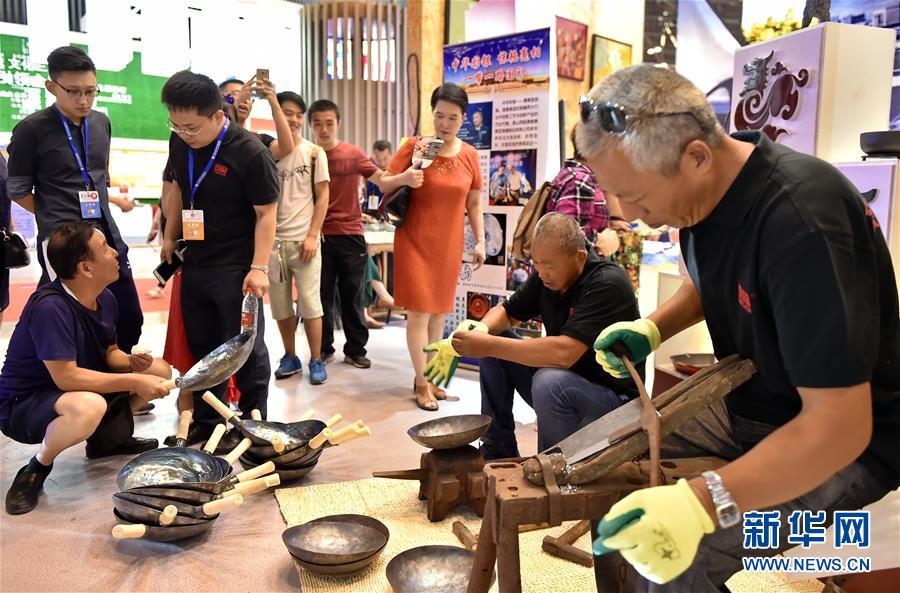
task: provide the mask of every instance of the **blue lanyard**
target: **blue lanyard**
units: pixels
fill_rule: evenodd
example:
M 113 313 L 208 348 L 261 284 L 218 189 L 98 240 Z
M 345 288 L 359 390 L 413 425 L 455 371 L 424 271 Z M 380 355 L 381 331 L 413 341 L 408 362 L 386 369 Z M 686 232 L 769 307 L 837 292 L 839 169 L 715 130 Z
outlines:
M 70 147 L 74 155 L 81 173 L 83 177 L 86 189 L 91 191 L 92 181 L 87 171 L 84 163 L 75 145 L 69 124 L 66 118 L 56 105 L 57 111 L 64 127 Z M 88 155 L 89 136 L 88 119 L 86 116 L 83 120 L 83 134 L 85 162 L 87 161 Z
M 190 210 L 194 209 L 195 196 L 201 183 L 211 168 L 215 160 L 222 143 L 225 134 L 229 126 L 230 121 L 226 118 L 222 131 L 220 133 L 215 147 L 208 162 L 196 182 L 194 182 L 194 151 L 189 146 L 188 151 L 188 162 L 189 184 L 191 185 L 190 202 Z

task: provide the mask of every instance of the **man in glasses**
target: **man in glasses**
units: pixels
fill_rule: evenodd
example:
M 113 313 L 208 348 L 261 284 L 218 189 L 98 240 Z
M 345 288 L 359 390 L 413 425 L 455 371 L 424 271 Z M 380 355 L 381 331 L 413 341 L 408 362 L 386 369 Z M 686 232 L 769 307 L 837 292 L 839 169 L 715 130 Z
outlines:
M 807 529 L 802 511 L 812 511 L 816 527 L 832 523 L 834 512 L 860 509 L 900 485 L 897 437 L 900 432 L 900 331 L 897 288 L 886 243 L 876 220 L 852 184 L 828 163 L 777 144 L 759 132 L 724 134 L 702 92 L 675 71 L 643 65 L 617 71 L 592 90 L 577 128 L 577 141 L 605 193 L 618 197 L 626 218 L 678 227 L 689 276 L 679 291 L 646 319 L 613 325 L 601 332 L 595 344 L 598 362 L 613 375 L 625 375 L 622 360 L 611 351 L 617 341 L 626 346 L 633 360 L 643 360 L 660 342 L 705 318 L 719 359 L 734 353 L 755 363 L 756 374 L 727 397 L 687 422 L 663 442 L 663 457 L 718 456 L 729 463 L 696 479 L 635 492 L 615 505 L 601 522 L 594 552 L 619 549 L 656 591 L 718 592 L 742 566 L 742 556 L 771 556 L 788 547 L 789 522 Z M 771 548 L 746 550 L 740 514 L 764 509 L 783 535 Z
M 230 122 L 222 110 L 222 99 L 215 83 L 205 75 L 182 71 L 172 76 L 162 87 L 162 100 L 168 109 L 172 133 L 169 144 L 169 158 L 175 185 L 166 213 L 167 221 L 162 257 L 170 260 L 182 235 L 187 241 L 182 274 L 181 301 L 185 333 L 194 360 L 199 360 L 239 332 L 243 296 L 250 291 L 261 299 L 268 290 L 268 262 L 275 238 L 276 208 L 280 192 L 275 163 L 271 153 L 253 134 Z M 236 374 L 236 383 L 241 393 L 240 406 L 246 418 L 254 408 L 266 415 L 270 364 L 264 338 L 264 317 L 260 301 L 255 343 L 248 360 Z M 220 419 L 212 408 L 200 400 L 201 393 L 195 393 L 194 422 L 188 434 L 188 444 L 206 440 Z M 232 449 L 240 439 L 236 430 L 223 436 L 219 450 Z M 210 390 L 224 401 L 224 383 Z
M 224 100 L 234 106 L 237 114 L 236 122 L 240 127 L 244 127 L 252 108 L 252 98 L 249 86 L 244 81 L 235 78 L 231 78 L 224 81 L 218 85 L 219 90 Z
M 9 146 L 9 170 L 8 193 L 19 205 L 35 214 L 38 228 L 38 258 L 43 272 L 39 284 L 44 284 L 56 279 L 56 273 L 47 265 L 46 248 L 50 235 L 63 224 L 84 220 L 94 223 L 104 234 L 109 244 L 118 252 L 120 271 L 118 279 L 108 287 L 118 302 L 119 315 L 117 321 L 118 343 L 126 353 L 139 341 L 143 319 L 138 295 L 127 256 L 128 249 L 110 212 L 107 189 L 111 128 L 109 119 L 102 113 L 92 109 L 98 91 L 95 67 L 88 55 L 76 47 L 59 47 L 47 57 L 49 77 L 44 86 L 55 98 L 55 104 L 25 118 L 14 128 Z

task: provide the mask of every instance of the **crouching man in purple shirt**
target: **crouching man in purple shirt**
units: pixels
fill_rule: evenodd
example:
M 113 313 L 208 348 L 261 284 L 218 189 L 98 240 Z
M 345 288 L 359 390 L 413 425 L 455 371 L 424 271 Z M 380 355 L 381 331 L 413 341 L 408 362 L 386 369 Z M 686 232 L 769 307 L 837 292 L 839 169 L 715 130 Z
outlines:
M 131 412 L 144 406 L 149 400 L 165 396 L 169 391 L 162 385 L 171 375 L 171 367 L 164 361 L 142 353 L 126 354 L 117 346 L 116 321 L 118 317 L 117 301 L 107 287 L 119 278 L 118 253 L 107 242 L 103 232 L 85 220 L 61 225 L 51 234 L 47 248 L 47 258 L 59 278 L 38 289 L 30 298 L 12 335 L 0 377 L 0 431 L 17 442 L 42 445 L 36 455 L 18 472 L 6 496 L 6 509 L 9 514 L 24 514 L 36 507 L 39 493 L 56 457 L 65 449 L 86 441 L 86 456 L 92 458 L 123 454 L 134 454 L 156 448 L 157 440 L 132 437 L 134 426 Z

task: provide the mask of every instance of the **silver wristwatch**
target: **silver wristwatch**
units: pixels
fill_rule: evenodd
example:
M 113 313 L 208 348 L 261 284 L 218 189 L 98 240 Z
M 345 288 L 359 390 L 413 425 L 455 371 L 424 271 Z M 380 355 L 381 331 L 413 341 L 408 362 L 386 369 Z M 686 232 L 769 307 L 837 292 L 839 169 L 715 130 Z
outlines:
M 704 471 L 702 476 L 706 482 L 707 487 L 711 495 L 718 523 L 721 528 L 729 528 L 738 524 L 741 519 L 741 513 L 736 504 L 731 494 L 727 489 L 722 481 L 721 477 L 715 471 Z
M 265 265 L 251 264 L 250 268 L 256 270 L 262 271 L 263 273 L 268 274 L 269 269 L 268 265 Z

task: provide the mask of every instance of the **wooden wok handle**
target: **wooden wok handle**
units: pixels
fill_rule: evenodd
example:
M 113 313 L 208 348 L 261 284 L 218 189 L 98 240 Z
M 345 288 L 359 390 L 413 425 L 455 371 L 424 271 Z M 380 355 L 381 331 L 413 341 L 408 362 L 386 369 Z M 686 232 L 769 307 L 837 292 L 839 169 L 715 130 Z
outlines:
M 244 482 L 238 484 L 231 490 L 224 493 L 222 497 L 232 497 L 238 495 L 244 496 L 260 492 L 269 488 L 280 484 L 280 476 L 276 473 L 275 475 L 267 476 Z
M 234 496 L 230 496 L 211 501 L 202 505 L 203 512 L 207 515 L 216 515 L 230 508 L 236 507 L 241 505 L 243 501 L 243 498 L 241 494 L 235 494 Z
M 203 448 L 203 450 L 211 454 L 213 454 L 226 430 L 226 426 L 223 424 L 217 424 L 214 428 L 210 437 Z
M 252 409 L 250 415 L 251 419 L 257 421 L 261 421 L 262 419 L 261 412 L 257 409 Z
M 227 421 L 232 419 L 235 414 L 226 404 L 217 398 L 214 394 L 207 390 L 202 396 L 202 399 L 208 404 Z
M 186 439 L 192 418 L 192 410 L 183 410 L 181 413 L 177 431 L 176 434 L 176 441 Z
M 333 431 L 329 441 L 334 445 L 336 441 L 339 442 L 346 435 L 354 433 L 356 428 L 355 424 L 350 424 L 338 430 Z
M 144 537 L 147 531 L 147 526 L 140 524 L 119 524 L 112 528 L 112 536 L 116 539 L 135 539 Z
M 244 438 L 232 451 L 227 454 L 224 458 L 228 463 L 230 465 L 237 461 L 239 457 L 245 453 L 249 449 L 252 444 L 251 438 Z
M 284 452 L 286 448 L 284 444 L 283 440 L 280 436 L 276 435 L 271 438 L 271 445 L 273 449 L 276 453 L 280 454 Z
M 332 435 L 331 429 L 326 427 L 321 432 L 311 439 L 308 443 L 308 448 L 312 450 L 318 449 L 324 445 L 325 441 L 329 439 Z
M 177 507 L 173 505 L 167 505 L 159 515 L 159 524 L 163 526 L 167 526 L 171 524 L 174 520 L 177 515 Z
M 235 476 L 237 482 L 243 483 L 266 475 L 274 471 L 275 471 L 275 465 L 273 461 L 268 461 L 258 466 L 240 473 Z
M 327 420 L 325 421 L 325 425 L 330 428 L 340 422 L 343 418 L 342 414 L 336 413 Z
M 300 418 L 299 421 L 304 421 L 309 420 L 313 418 L 315 414 L 315 410 L 313 408 L 309 408 Z
M 452 530 L 464 547 L 471 551 L 474 551 L 477 545 L 477 538 L 466 525 L 459 521 L 454 521 L 452 525 Z
M 161 387 L 165 389 L 170 392 L 176 388 L 177 384 L 177 383 L 176 379 L 169 379 L 161 384 Z
M 360 437 L 367 436 L 371 435 L 371 430 L 367 425 L 361 429 L 356 429 L 354 426 L 354 432 L 352 433 L 346 434 L 340 439 L 336 441 L 331 439 L 331 445 L 340 445 Z

